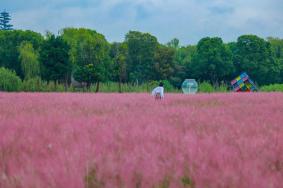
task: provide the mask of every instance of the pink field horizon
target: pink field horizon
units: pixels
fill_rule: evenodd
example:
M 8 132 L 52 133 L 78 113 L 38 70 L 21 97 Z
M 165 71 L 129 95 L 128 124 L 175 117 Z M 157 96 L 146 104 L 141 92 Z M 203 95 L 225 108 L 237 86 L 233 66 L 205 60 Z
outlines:
M 0 93 L 0 187 L 7 188 L 85 188 L 184 188 L 282 188 L 283 182 L 283 93 L 259 93 L 199 94 L 195 95 L 167 94 L 163 101 L 156 101 L 148 94 L 116 94 L 64 93 Z

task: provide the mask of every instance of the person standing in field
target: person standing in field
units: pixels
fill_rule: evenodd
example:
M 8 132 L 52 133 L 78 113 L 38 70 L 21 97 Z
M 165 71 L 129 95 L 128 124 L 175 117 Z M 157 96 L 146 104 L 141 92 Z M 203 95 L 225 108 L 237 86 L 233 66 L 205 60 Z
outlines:
M 159 86 L 155 88 L 152 92 L 152 96 L 156 97 L 155 98 L 155 99 L 160 100 L 164 98 L 164 89 L 163 84 L 164 83 L 160 82 Z

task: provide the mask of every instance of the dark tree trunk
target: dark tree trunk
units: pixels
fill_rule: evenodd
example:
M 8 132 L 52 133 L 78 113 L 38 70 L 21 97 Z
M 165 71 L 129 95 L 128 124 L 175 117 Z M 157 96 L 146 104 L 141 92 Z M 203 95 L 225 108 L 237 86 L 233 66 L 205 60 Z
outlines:
M 96 91 L 94 92 L 98 93 L 99 91 L 99 86 L 100 82 L 98 81 L 96 85 Z
M 57 92 L 57 86 L 58 82 L 59 81 L 55 80 L 55 92 Z
M 86 90 L 89 91 L 90 91 L 91 83 L 87 82 L 86 85 Z
M 122 93 L 121 82 L 121 77 L 119 80 L 119 93 Z
M 64 86 L 65 92 L 67 92 L 68 84 L 68 75 L 65 75 Z

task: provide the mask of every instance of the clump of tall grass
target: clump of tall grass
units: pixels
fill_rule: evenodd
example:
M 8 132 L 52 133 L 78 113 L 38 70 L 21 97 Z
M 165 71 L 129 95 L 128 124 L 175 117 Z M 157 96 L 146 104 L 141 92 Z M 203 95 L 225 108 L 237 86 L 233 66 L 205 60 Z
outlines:
M 146 93 L 150 92 L 156 87 L 159 85 L 159 81 L 152 81 L 145 83 L 141 84 L 123 83 L 121 85 L 121 91 L 124 93 Z M 99 91 L 103 93 L 112 93 L 119 92 L 119 83 L 113 82 L 108 82 L 104 83 L 101 83 L 100 85 L 100 89 Z M 174 93 L 179 93 L 180 91 L 180 90 L 171 85 L 168 81 L 162 81 L 164 85 L 165 92 Z M 96 85 L 92 85 L 90 88 L 91 93 L 96 91 Z
M 260 89 L 260 91 L 267 92 L 283 92 L 283 84 L 274 84 L 270 85 L 262 86 Z
M 199 84 L 199 90 L 197 90 L 201 93 L 223 93 L 228 92 L 228 87 L 227 85 L 223 83 L 219 85 L 220 84 L 215 84 L 213 85 L 208 82 L 203 82 Z
M 21 87 L 21 82 L 20 78 L 16 75 L 15 71 L 14 71 L 1 67 L 0 70 L 0 91 L 19 91 Z

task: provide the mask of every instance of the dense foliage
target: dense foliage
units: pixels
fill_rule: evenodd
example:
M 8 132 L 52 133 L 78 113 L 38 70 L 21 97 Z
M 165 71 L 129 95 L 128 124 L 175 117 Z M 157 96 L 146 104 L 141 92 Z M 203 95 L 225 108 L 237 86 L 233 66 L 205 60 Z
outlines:
M 119 85 L 118 91 L 123 92 L 122 85 L 138 85 L 145 84 L 155 81 L 166 80 L 176 88 L 180 88 L 182 81 L 187 78 L 193 78 L 199 81 L 207 84 L 218 85 L 229 85 L 230 81 L 243 72 L 247 72 L 250 76 L 259 86 L 279 83 L 283 83 L 283 40 L 278 38 L 268 38 L 266 40 L 254 35 L 246 35 L 240 36 L 236 42 L 224 43 L 221 38 L 217 37 L 212 38 L 208 37 L 201 39 L 197 45 L 180 46 L 178 39 L 174 39 L 166 44 L 160 44 L 155 36 L 148 33 L 144 33 L 136 31 L 131 31 L 127 33 L 123 42 L 119 42 L 109 43 L 102 34 L 90 29 L 80 28 L 64 28 L 58 36 L 48 33 L 44 36 L 38 33 L 32 31 L 12 30 L 0 30 L 0 66 L 15 71 L 18 76 L 27 83 L 33 83 L 32 81 L 28 82 L 29 79 L 35 79 L 39 78 L 43 82 L 51 82 L 65 85 L 65 89 L 69 88 L 71 83 L 74 84 L 74 79 L 79 83 L 79 87 L 86 87 L 89 89 L 95 87 L 95 91 L 99 91 L 102 83 L 117 82 Z
M 23 41 L 19 47 L 19 58 L 21 62 L 21 66 L 24 76 L 25 79 L 30 79 L 39 76 L 40 72 L 39 55 L 34 49 L 31 43 L 26 41 Z
M 8 91 L 18 91 L 20 89 L 21 85 L 21 81 L 19 77 L 17 76 L 15 72 L 8 69 L 2 68 L 0 66 L 0 92 L 1 90 Z
M 229 80 L 229 77 L 234 73 L 234 69 L 232 61 L 232 54 L 228 47 L 225 46 L 221 38 L 204 38 L 198 43 L 196 52 L 193 57 L 192 62 L 189 66 L 190 67 L 189 71 L 194 78 L 196 78 L 207 81 L 216 82 L 225 81 Z
M 50 35 L 43 43 L 41 50 L 40 50 L 42 66 L 42 76 L 44 80 L 51 81 L 62 82 L 66 84 L 67 86 L 67 84 L 70 79 L 72 71 L 72 65 L 70 61 L 69 54 L 70 47 L 69 46 L 66 41 L 64 41 L 62 37 L 58 36 Z
M 37 52 L 42 46 L 44 39 L 42 35 L 38 33 L 36 33 L 32 31 L 26 31 L 16 30 L 8 31 L 0 30 L 0 67 L 5 67 L 9 69 L 14 70 L 17 74 L 19 76 L 23 79 L 24 78 L 24 74 L 21 65 L 19 46 L 25 41 L 31 43 L 35 51 Z

